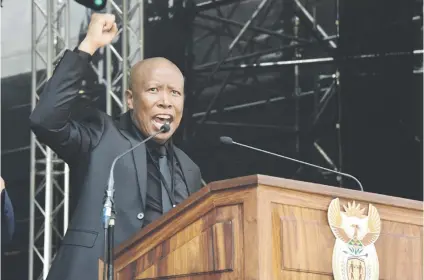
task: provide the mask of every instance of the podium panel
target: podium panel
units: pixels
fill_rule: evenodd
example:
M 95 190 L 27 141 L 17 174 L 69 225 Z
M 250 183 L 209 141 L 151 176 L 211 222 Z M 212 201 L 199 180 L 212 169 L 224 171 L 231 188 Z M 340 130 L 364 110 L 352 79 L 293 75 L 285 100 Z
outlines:
M 241 279 L 242 275 L 241 273 L 243 264 L 240 253 L 242 252 L 243 243 L 240 237 L 242 237 L 242 221 L 241 208 L 237 205 L 214 208 L 197 220 L 189 225 L 184 227 L 176 233 L 140 254 L 136 252 L 131 260 L 117 273 L 118 279 L 155 279 L 172 278 L 184 279 L 184 276 L 191 276 L 191 279 L 206 279 L 207 275 L 212 275 L 218 273 L 225 275 L 222 279 Z
M 333 197 L 309 194 L 305 196 L 300 193 L 292 192 L 290 196 L 272 188 L 264 186 L 260 189 L 263 193 L 262 205 L 268 202 L 272 219 L 272 262 L 272 279 L 304 279 L 333 280 L 332 259 L 335 238 L 329 226 L 327 216 L 328 206 Z M 379 262 L 380 279 L 405 279 L 416 280 L 423 279 L 423 252 L 422 211 L 414 210 L 381 204 L 373 203 L 380 213 L 382 223 L 380 236 L 375 243 Z M 362 207 L 367 208 L 368 202 L 356 200 Z M 341 199 L 340 204 L 347 204 L 351 199 Z
M 328 211 L 331 202 L 337 198 L 341 207 L 348 207 L 347 212 L 367 213 L 371 204 L 378 213 L 378 237 L 373 244 L 378 257 L 377 268 L 380 280 L 423 280 L 423 202 L 387 196 L 260 175 L 254 175 L 211 183 L 156 221 L 146 227 L 115 249 L 115 279 L 124 280 L 166 279 L 191 280 L 203 279 L 210 280 L 220 279 L 263 280 L 279 279 L 290 280 L 334 280 L 334 251 L 336 239 L 328 220 Z M 352 270 L 355 265 L 364 271 L 368 271 L 373 263 L 361 264 L 360 255 L 350 263 Z M 352 272 L 352 280 L 364 278 L 365 274 L 357 276 Z M 99 264 L 99 279 L 102 279 L 102 263 L 100 259 Z

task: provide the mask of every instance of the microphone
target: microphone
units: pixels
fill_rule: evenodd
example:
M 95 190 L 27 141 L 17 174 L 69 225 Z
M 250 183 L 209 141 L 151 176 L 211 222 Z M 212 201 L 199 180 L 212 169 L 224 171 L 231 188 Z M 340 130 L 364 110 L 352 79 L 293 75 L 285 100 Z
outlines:
M 170 130 L 170 126 L 167 122 L 161 126 L 160 130 L 137 144 L 133 147 L 122 153 L 115 158 L 112 163 L 109 176 L 107 188 L 105 193 L 105 197 L 103 211 L 104 239 L 104 260 L 103 275 L 103 279 L 113 280 L 114 276 L 113 252 L 114 248 L 114 227 L 115 223 L 114 196 L 114 175 L 113 173 L 116 162 L 124 156 L 160 133 L 165 133 Z
M 116 162 L 121 158 L 138 147 L 142 144 L 148 141 L 160 133 L 165 133 L 169 131 L 170 130 L 170 126 L 168 123 L 164 123 L 161 127 L 159 131 L 153 134 L 147 138 L 140 142 L 130 149 L 117 156 L 112 163 L 110 170 L 110 172 L 108 182 L 106 193 L 106 200 L 104 204 L 104 211 L 103 215 L 104 219 L 103 220 L 105 230 L 108 226 L 112 215 L 112 211 L 114 192 L 114 173 L 113 173 Z
M 261 152 L 279 157 L 293 161 L 306 165 L 325 170 L 334 173 L 348 177 L 356 181 L 360 187 L 361 191 L 364 191 L 362 184 L 360 183 L 358 179 L 351 175 L 326 168 L 306 162 L 295 159 L 281 155 L 277 154 L 264 150 L 260 149 L 250 146 L 236 142 L 231 138 L 226 136 L 222 136 L 221 138 L 220 136 L 220 141 L 224 144 L 231 145 L 233 144 L 251 149 Z

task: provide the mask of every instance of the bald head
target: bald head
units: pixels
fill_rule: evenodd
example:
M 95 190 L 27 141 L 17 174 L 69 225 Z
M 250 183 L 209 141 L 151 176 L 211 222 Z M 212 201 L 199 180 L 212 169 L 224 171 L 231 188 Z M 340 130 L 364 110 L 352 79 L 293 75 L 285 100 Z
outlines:
M 167 141 L 173 134 L 179 126 L 182 116 L 184 104 L 184 78 L 178 67 L 170 61 L 164 58 L 158 57 L 143 60 L 134 65 L 131 70 L 129 83 L 130 87 L 127 91 L 127 100 L 128 108 L 133 110 L 133 116 L 141 132 L 147 137 L 159 131 L 164 123 L 170 124 L 170 132 L 157 134 L 153 139 L 158 142 L 163 143 Z
M 184 77 L 182 73 L 178 67 L 174 63 L 167 59 L 162 57 L 152 57 L 154 58 L 149 58 L 142 60 L 138 62 L 131 68 L 129 80 L 129 88 L 133 90 L 149 76 L 149 74 L 159 68 L 166 69 L 169 71 L 175 72 L 175 76 L 179 76 L 184 83 Z

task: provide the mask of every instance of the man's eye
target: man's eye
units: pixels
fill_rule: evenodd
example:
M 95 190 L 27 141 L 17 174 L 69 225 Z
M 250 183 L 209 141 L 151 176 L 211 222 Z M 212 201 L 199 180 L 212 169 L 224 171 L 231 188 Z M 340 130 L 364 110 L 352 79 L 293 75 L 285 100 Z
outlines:
M 157 92 L 157 88 L 151 88 L 147 91 L 152 92 Z
M 172 94 L 177 96 L 181 95 L 180 92 L 174 90 L 173 89 Z

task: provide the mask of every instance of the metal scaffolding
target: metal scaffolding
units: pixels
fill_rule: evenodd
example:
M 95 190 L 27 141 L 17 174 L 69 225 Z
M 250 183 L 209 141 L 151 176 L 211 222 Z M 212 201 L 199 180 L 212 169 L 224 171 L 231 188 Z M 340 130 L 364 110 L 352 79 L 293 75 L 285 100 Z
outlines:
M 335 56 L 338 36 L 338 0 L 326 0 L 336 7 L 331 30 L 327 32 L 317 19 L 317 10 L 322 1 L 276 0 L 237 1 L 230 0 L 211 1 L 200 1 L 196 2 L 197 11 L 194 26 L 191 50 L 193 59 L 192 76 L 192 86 L 189 96 L 191 105 L 189 109 L 191 118 L 187 121 L 185 134 L 195 138 L 200 125 L 229 126 L 276 129 L 276 133 L 289 133 L 294 136 L 296 154 L 307 161 L 312 148 L 315 154 L 320 156 L 331 169 L 341 171 L 340 117 L 336 116 L 330 124 L 336 137 L 336 143 L 327 143 L 323 140 L 319 141 L 320 135 L 314 127 L 319 123 L 324 112 L 331 111 L 338 112 L 340 105 L 337 101 L 339 90 L 339 80 Z M 281 104 L 290 102 L 292 122 L 280 125 L 273 123 L 254 124 L 250 121 L 238 122 L 230 120 L 228 113 L 260 106 L 269 106 L 277 102 Z M 260 94 L 253 98 L 242 93 L 235 97 L 237 91 L 257 91 L 261 87 Z M 309 76 L 313 76 L 314 84 L 305 86 L 302 72 L 307 72 Z M 306 99 L 313 104 L 312 108 L 306 109 L 300 105 Z M 338 147 L 331 157 L 325 150 L 329 147 Z M 313 65 L 315 70 L 305 69 L 304 65 Z M 207 100 L 207 105 L 201 104 L 200 100 Z M 340 184 L 342 178 L 336 178 Z
M 47 147 L 36 140 L 35 134 L 31 134 L 31 172 L 30 195 L 30 226 L 29 249 L 29 280 L 46 278 L 51 264 L 61 240 L 65 234 L 68 226 L 69 216 L 69 166 Z M 144 22 L 143 0 L 132 1 L 124 0 L 120 3 L 108 1 L 106 12 L 115 14 L 119 31 L 116 41 L 97 52 L 100 57 L 90 65 L 97 75 L 99 84 L 103 85 L 106 89 L 106 112 L 111 115 L 122 112 L 126 110 L 125 93 L 130 68 L 133 62 L 143 58 Z M 62 56 L 66 50 L 75 47 L 69 45 L 70 6 L 70 0 L 33 0 L 32 5 L 32 107 L 33 110 L 38 100 L 38 95 L 47 81 L 52 75 L 55 65 Z M 38 276 L 40 263 L 42 267 L 42 274 Z M 88 25 L 89 18 L 83 30 L 85 31 Z M 87 10 L 88 18 L 92 12 Z M 42 219 L 36 219 L 41 215 Z M 83 84 L 81 94 L 84 89 Z
M 57 241 L 63 237 L 68 225 L 69 189 L 69 167 L 53 153 L 51 149 L 39 142 L 33 133 L 31 136 L 31 154 L 30 209 L 29 254 L 29 279 L 34 280 L 34 268 L 42 264 L 42 274 L 36 279 L 45 279 L 48 272 L 57 247 Z M 38 94 L 51 76 L 55 65 L 69 46 L 69 22 L 70 18 L 69 9 L 69 0 L 33 0 L 32 5 L 32 97 L 32 108 L 33 110 L 38 99 Z M 40 216 L 44 219 L 36 219 Z M 63 218 L 59 217 L 62 212 Z
M 108 1 L 106 7 L 106 13 L 110 13 L 115 15 L 118 29 L 118 34 L 114 42 L 99 50 L 98 55 L 91 64 L 91 68 L 96 74 L 98 79 L 96 83 L 105 86 L 106 91 L 106 105 L 105 112 L 112 116 L 123 113 L 127 110 L 127 105 L 125 99 L 125 92 L 127 88 L 129 73 L 132 65 L 144 57 L 144 50 L 143 46 L 144 38 L 144 0 L 123 0 L 121 1 Z M 81 34 L 85 35 L 92 11 L 87 9 L 87 19 L 86 23 L 81 30 Z

